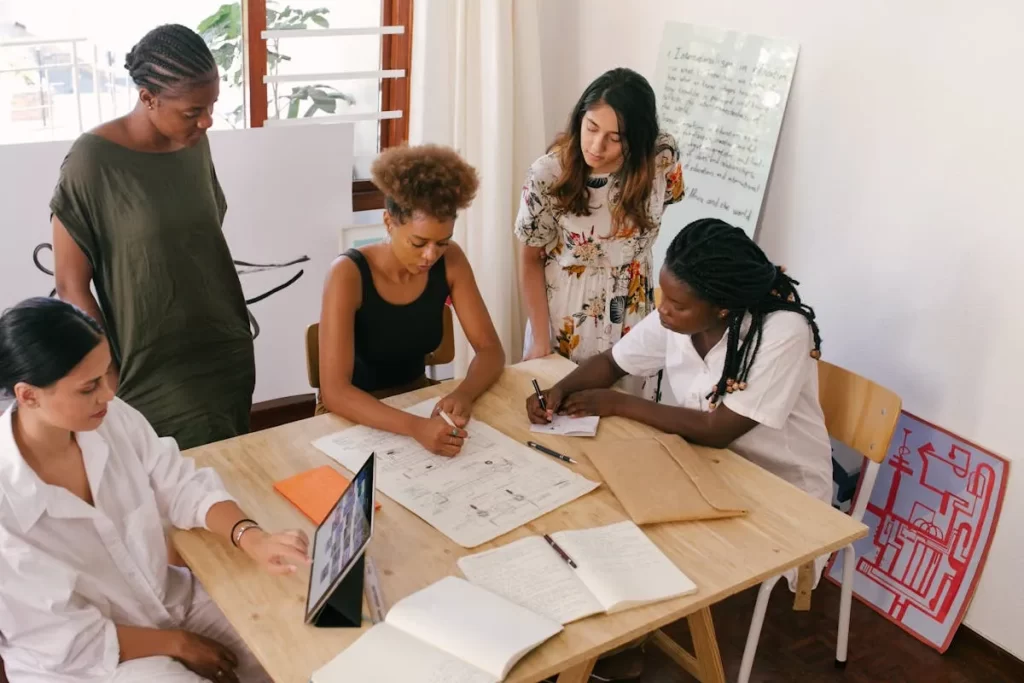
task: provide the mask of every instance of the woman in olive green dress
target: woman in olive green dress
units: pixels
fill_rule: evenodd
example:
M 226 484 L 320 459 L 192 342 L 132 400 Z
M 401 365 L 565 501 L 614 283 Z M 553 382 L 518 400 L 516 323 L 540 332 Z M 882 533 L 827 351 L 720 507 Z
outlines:
M 222 228 L 227 205 L 215 173 L 206 131 L 212 124 L 212 108 L 219 95 L 219 73 L 212 54 L 200 36 L 184 26 L 166 25 L 149 32 L 128 55 L 126 68 L 139 90 L 139 102 L 130 114 L 102 125 L 77 139 L 65 160 L 51 204 L 57 293 L 61 299 L 75 304 L 104 324 L 112 347 L 119 396 L 145 416 L 161 436 L 174 437 L 183 449 L 248 432 L 255 373 L 253 340 L 243 293 Z

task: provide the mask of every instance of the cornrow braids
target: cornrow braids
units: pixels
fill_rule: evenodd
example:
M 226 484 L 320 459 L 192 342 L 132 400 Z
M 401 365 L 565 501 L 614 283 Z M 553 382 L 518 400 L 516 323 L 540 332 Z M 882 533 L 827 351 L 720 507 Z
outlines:
M 168 24 L 154 29 L 145 35 L 126 56 L 125 67 L 134 83 L 140 88 L 145 88 L 155 95 L 168 88 L 184 83 L 195 83 L 208 80 L 212 73 L 216 79 L 217 64 L 207 44 L 197 33 L 182 25 Z
M 720 220 L 707 218 L 698 220 L 688 225 L 675 237 L 667 250 L 665 264 L 677 279 L 688 284 L 700 298 L 729 311 L 726 355 L 722 375 L 714 389 L 707 395 L 713 410 L 726 393 L 744 390 L 762 342 L 764 322 L 768 314 L 778 311 L 798 312 L 807 320 L 813 335 L 814 347 L 810 355 L 816 359 L 820 358 L 821 339 L 813 308 L 802 302 L 796 287 L 800 283 L 787 275 L 783 267 L 776 266 L 744 231 Z M 743 320 L 749 312 L 752 323 L 741 340 Z

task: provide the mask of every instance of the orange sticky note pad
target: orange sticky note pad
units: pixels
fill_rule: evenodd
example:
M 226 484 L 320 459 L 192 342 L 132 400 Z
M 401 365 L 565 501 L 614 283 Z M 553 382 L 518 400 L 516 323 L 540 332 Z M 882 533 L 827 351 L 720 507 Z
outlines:
M 348 485 L 350 481 L 331 467 L 326 465 L 303 472 L 274 484 L 274 489 L 283 496 L 311 520 L 318 525 L 324 521 Z M 374 509 L 380 509 L 379 501 Z

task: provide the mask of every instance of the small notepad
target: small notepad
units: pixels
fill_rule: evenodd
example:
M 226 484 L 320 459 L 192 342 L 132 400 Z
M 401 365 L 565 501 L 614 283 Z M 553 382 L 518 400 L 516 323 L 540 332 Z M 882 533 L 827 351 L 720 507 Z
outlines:
M 573 417 L 556 414 L 550 423 L 541 425 L 531 424 L 531 432 L 540 433 L 556 435 L 586 437 L 596 436 L 600 419 L 596 416 L 584 417 Z
M 323 522 L 349 484 L 349 480 L 330 466 L 326 465 L 303 472 L 274 484 L 274 489 L 283 496 L 318 526 Z M 380 504 L 376 503 L 376 509 L 380 509 Z

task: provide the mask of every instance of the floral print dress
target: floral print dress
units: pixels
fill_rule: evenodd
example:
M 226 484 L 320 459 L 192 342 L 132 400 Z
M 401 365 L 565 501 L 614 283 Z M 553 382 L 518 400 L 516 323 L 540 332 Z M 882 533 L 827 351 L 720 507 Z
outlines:
M 516 237 L 527 246 L 544 248 L 546 253 L 545 276 L 548 298 L 553 351 L 577 363 L 610 348 L 635 325 L 654 310 L 653 294 L 652 249 L 658 234 L 657 228 L 644 233 L 628 225 L 619 231 L 613 226 L 610 205 L 618 199 L 620 189 L 617 174 L 591 175 L 588 180 L 591 216 L 577 216 L 558 209 L 548 191 L 562 171 L 557 153 L 553 152 L 538 159 L 529 170 L 515 227 Z M 648 212 L 658 227 L 665 207 L 680 200 L 684 189 L 678 149 L 672 136 L 661 134 L 657 145 L 667 148 L 656 158 L 656 173 Z M 527 329 L 527 345 L 532 336 Z

